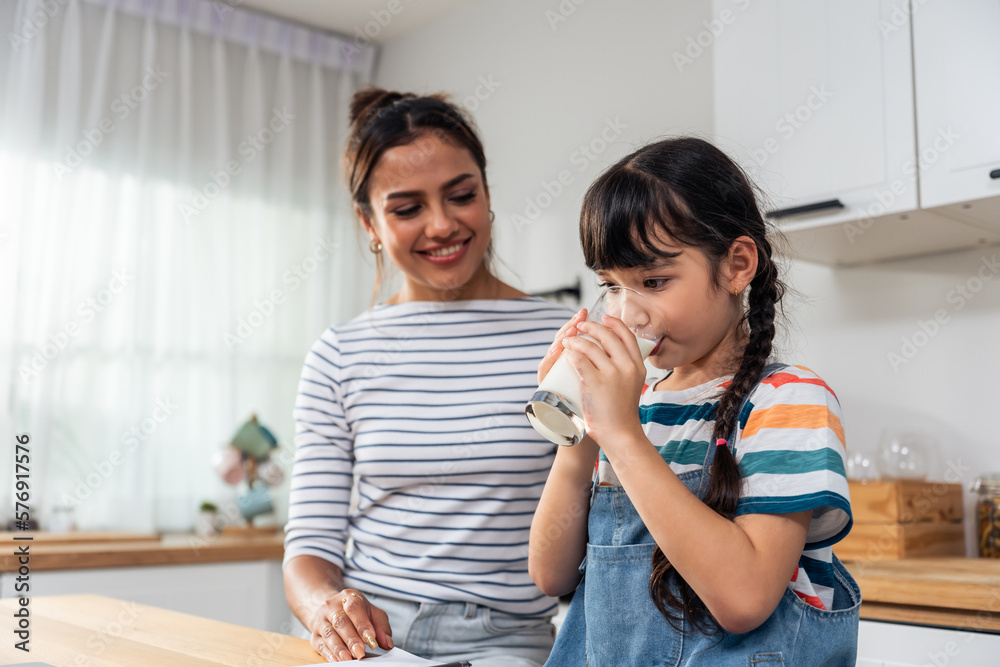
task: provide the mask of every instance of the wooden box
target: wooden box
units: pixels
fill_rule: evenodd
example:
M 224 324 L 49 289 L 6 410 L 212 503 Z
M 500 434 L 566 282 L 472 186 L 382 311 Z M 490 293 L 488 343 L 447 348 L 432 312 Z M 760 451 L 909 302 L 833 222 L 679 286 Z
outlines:
M 854 523 L 850 534 L 833 548 L 841 560 L 864 561 L 882 561 L 927 556 L 964 556 L 962 488 L 960 484 L 902 480 L 861 483 L 849 482 Z

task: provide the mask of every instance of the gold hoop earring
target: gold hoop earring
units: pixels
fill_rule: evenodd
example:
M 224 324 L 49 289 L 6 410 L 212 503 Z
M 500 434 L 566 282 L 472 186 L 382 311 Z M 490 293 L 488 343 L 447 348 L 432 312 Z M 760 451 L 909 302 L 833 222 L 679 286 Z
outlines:
M 369 245 L 369 249 L 373 254 L 377 254 L 381 252 L 384 246 L 376 239 L 372 239 Z
M 740 290 L 735 286 L 733 287 L 734 291 L 734 296 L 739 296 L 740 292 Z

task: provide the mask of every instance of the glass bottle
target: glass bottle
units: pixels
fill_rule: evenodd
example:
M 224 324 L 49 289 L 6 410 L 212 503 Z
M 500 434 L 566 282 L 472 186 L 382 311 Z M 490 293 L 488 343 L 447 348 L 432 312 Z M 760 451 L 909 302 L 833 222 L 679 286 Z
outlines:
M 974 484 L 974 488 L 978 493 L 977 509 L 978 543 L 979 557 L 1000 558 L 1000 473 L 988 473 L 978 478 Z

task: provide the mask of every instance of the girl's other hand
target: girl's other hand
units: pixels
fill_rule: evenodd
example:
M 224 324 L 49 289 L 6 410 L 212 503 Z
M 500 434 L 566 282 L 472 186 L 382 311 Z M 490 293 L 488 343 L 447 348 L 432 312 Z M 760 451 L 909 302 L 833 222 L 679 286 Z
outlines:
M 564 338 L 574 336 L 578 334 L 577 326 L 587 318 L 587 309 L 584 308 L 579 311 L 566 323 L 560 328 L 555 337 L 554 341 L 539 364 L 537 379 L 540 384 L 562 352 L 564 348 L 562 342 Z
M 310 625 L 312 648 L 328 662 L 336 662 L 364 658 L 366 645 L 374 647 L 373 643 L 387 650 L 392 649 L 391 630 L 386 613 L 369 602 L 362 593 L 353 589 L 346 589 L 327 599 L 314 615 Z
M 644 436 L 637 409 L 646 372 L 641 353 L 635 337 L 622 321 L 606 315 L 602 323 L 584 321 L 577 325 L 579 332 L 594 339 L 596 343 L 582 336 L 566 337 L 563 341 L 568 359 L 580 377 L 583 397 L 583 411 L 588 433 L 605 451 L 628 432 Z

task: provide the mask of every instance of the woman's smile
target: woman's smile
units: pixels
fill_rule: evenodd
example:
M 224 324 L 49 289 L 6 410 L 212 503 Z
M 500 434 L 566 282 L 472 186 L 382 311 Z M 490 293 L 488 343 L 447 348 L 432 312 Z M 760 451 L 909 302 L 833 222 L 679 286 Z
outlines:
M 416 252 L 427 260 L 437 265 L 448 265 L 456 263 L 463 259 L 467 252 L 471 241 L 473 237 L 471 236 L 464 239 L 453 242 L 446 245 L 439 245 L 430 249 L 417 250 Z

